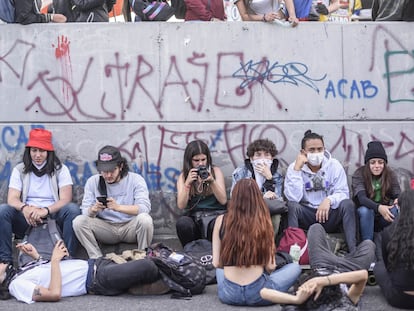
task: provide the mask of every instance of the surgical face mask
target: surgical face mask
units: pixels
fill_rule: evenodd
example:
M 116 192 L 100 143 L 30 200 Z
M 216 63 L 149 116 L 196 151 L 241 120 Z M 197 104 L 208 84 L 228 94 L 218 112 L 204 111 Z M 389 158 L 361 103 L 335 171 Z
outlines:
M 322 152 L 320 153 L 307 153 L 307 157 L 308 163 L 312 166 L 320 166 L 324 158 L 324 153 Z

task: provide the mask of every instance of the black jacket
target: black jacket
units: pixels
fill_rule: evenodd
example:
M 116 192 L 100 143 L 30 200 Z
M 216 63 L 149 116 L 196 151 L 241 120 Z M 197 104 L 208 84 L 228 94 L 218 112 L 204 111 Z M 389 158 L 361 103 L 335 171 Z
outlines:
M 72 0 L 75 10 L 78 10 L 79 15 L 76 21 L 79 22 L 109 22 L 109 17 L 108 13 L 112 8 L 114 1 L 110 0 Z
M 40 12 L 42 4 L 42 0 L 15 0 L 15 8 L 16 22 L 25 25 L 35 23 L 47 23 L 51 21 L 51 14 L 41 14 Z

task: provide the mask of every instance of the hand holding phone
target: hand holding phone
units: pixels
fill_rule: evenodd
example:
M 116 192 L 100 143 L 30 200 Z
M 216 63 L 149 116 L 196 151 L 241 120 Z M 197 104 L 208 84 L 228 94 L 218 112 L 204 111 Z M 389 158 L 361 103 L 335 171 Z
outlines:
M 104 206 L 106 209 L 107 205 L 107 197 L 105 196 L 100 196 L 96 198 L 97 200 L 97 201 L 101 202 Z

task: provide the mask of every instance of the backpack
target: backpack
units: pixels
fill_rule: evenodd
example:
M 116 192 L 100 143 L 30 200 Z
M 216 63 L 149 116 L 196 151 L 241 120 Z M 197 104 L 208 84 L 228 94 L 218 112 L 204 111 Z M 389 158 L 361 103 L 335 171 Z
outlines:
M 188 254 L 198 259 L 197 262 L 201 264 L 205 268 L 206 272 L 206 285 L 212 284 L 216 284 L 216 270 L 213 265 L 212 250 L 212 244 L 209 240 L 205 239 L 199 239 L 187 243 L 184 247 L 183 251 Z
M 1 20 L 7 23 L 14 23 L 15 21 L 15 6 L 14 1 L 16 0 L 1 0 L 0 3 L 0 20 Z
M 36 227 L 30 226 L 26 232 L 22 242 L 26 241 L 31 244 L 35 247 L 39 254 L 43 259 L 50 260 L 55 246 L 56 242 L 62 239 L 60 231 L 57 226 L 55 220 L 49 218 L 44 220 L 42 224 L 37 225 Z M 19 268 L 30 262 L 34 259 L 21 251 L 18 256 L 18 262 Z
M 152 260 L 156 264 L 160 271 L 161 276 L 163 280 L 171 290 L 176 291 L 171 298 L 186 298 L 196 294 L 201 294 L 205 288 L 206 272 L 204 267 L 199 263 L 197 263 L 195 258 L 190 255 L 183 252 L 174 251 L 170 248 L 162 243 L 155 243 L 147 248 L 147 258 Z
M 175 12 L 174 14 L 177 19 L 183 19 L 185 18 L 186 10 L 186 5 L 184 0 L 171 0 L 171 5 Z
M 279 242 L 278 251 L 282 251 L 288 253 L 290 252 L 290 247 L 296 243 L 300 246 L 301 250 L 300 251 L 300 255 L 299 264 L 304 265 L 309 265 L 308 243 L 306 235 L 302 228 L 297 228 L 293 227 L 289 227 L 284 230 L 282 237 Z

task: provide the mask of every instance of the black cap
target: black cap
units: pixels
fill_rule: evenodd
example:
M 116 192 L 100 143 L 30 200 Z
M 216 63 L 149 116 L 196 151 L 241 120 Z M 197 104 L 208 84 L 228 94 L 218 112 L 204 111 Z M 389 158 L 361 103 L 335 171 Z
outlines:
M 365 165 L 370 159 L 374 158 L 378 158 L 383 159 L 386 163 L 387 161 L 387 156 L 385 152 L 385 150 L 381 142 L 377 141 L 372 141 L 367 144 L 368 149 L 366 150 L 365 157 Z
M 119 149 L 113 146 L 107 145 L 100 150 L 98 154 L 98 160 L 96 161 L 96 165 L 98 172 L 106 171 L 104 172 L 113 171 L 116 167 L 122 160 L 122 158 Z

